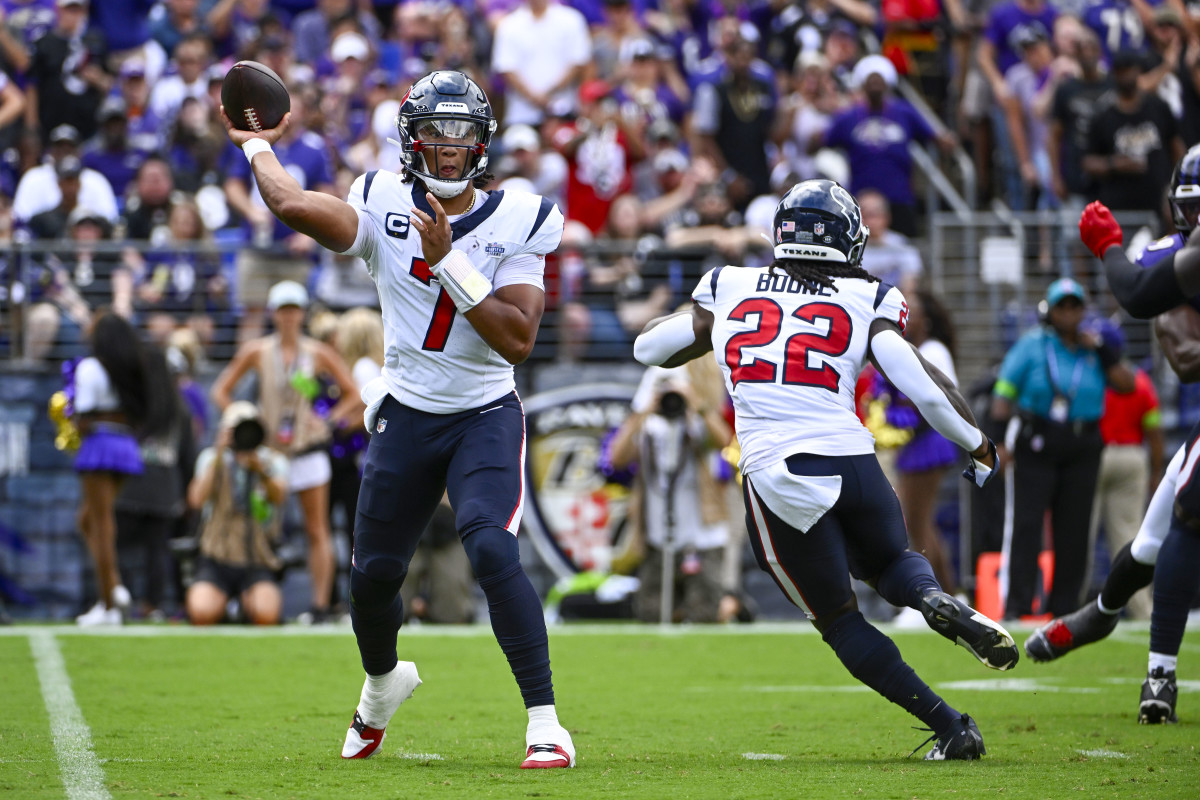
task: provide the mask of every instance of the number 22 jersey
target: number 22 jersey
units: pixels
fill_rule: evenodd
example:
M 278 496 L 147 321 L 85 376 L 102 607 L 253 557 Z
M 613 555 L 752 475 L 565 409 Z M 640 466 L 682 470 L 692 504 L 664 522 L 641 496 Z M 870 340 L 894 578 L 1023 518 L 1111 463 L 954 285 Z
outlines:
M 692 294 L 693 301 L 713 314 L 712 346 L 735 408 L 742 472 L 747 474 L 798 453 L 835 456 L 874 453 L 874 438 L 855 415 L 854 388 L 867 357 L 868 331 L 877 317 L 896 323 L 903 330 L 907 323 L 908 308 L 900 291 L 889 284 L 846 278 L 834 279 L 837 290 L 805 285 L 779 270 L 721 267 L 706 273 Z
M 359 212 L 358 238 L 345 254 L 363 258 L 380 295 L 385 337 L 385 363 L 381 374 L 388 392 L 401 404 L 423 411 L 444 414 L 476 408 L 512 392 L 515 386 L 512 366 L 493 350 L 457 311 L 455 305 L 432 274 L 424 258 L 420 235 L 409 216 L 413 206 L 434 216 L 424 193 L 393 172 L 377 171 L 360 176 L 351 187 L 347 201 Z M 478 193 L 474 208 L 467 215 L 450 217 L 454 249 L 464 252 L 477 270 L 490 280 L 494 290 L 517 283 L 543 287 L 544 257 L 559 247 L 565 218 L 555 205 L 541 196 L 519 191 Z

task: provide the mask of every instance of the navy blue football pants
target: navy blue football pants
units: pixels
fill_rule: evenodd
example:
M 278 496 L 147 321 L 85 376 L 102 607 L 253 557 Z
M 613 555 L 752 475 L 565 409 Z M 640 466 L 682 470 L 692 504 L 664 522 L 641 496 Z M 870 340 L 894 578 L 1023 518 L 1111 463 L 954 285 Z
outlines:
M 824 456 L 797 454 L 786 459 L 787 470 L 797 476 L 841 476 L 841 491 L 835 504 L 804 533 L 789 524 L 767 506 L 754 488 L 752 473 L 743 485 L 751 543 L 760 567 L 771 575 L 784 593 L 812 619 L 826 642 L 854 677 L 920 719 L 940 737 L 960 714 L 924 683 L 904 660 L 894 643 L 865 619 L 857 609 L 850 581 L 850 574 L 872 584 L 883 598 L 896 605 L 917 607 L 924 592 L 939 587 L 926 557 L 908 550 L 907 534 L 899 502 L 874 455 Z
M 404 615 L 399 591 L 418 543 L 445 491 L 455 512 L 456 524 L 476 577 L 487 598 L 493 629 L 514 673 L 527 706 L 554 703 L 546 631 L 540 600 L 520 565 L 516 535 L 523 503 L 524 415 L 515 392 L 479 408 L 452 414 L 432 414 L 404 406 L 389 396 L 383 404 L 367 452 L 356 515 L 351 576 L 351 614 L 365 671 L 376 676 L 390 671 L 397 663 L 396 638 Z
M 938 587 L 930 569 L 925 581 L 927 559 L 908 550 L 907 532 L 899 502 L 873 454 L 852 456 L 825 456 L 798 454 L 786 459 L 787 468 L 793 475 L 839 475 L 842 480 L 841 492 L 836 504 L 805 532 L 798 531 L 773 512 L 757 495 L 752 496 L 753 474 L 743 485 L 751 544 L 760 567 L 771 575 L 790 600 L 817 621 L 846 607 L 853 597 L 850 575 L 872 584 L 884 598 L 894 605 L 916 607 L 922 591 Z

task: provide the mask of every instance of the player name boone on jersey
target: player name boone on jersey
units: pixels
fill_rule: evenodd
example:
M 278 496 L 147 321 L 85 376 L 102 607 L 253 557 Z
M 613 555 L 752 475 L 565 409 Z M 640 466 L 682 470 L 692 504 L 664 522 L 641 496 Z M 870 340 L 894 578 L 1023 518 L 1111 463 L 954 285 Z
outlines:
M 790 294 L 803 294 L 821 296 L 832 296 L 832 291 L 827 287 L 812 284 L 798 280 L 785 273 L 774 273 L 764 272 L 757 281 L 756 290 L 760 292 L 782 292 Z

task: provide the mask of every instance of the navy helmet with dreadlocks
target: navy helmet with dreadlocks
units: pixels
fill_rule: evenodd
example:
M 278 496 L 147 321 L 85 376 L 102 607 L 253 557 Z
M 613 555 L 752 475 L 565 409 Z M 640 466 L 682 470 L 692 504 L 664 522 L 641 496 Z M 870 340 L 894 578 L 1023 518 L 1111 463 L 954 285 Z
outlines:
M 853 196 L 835 181 L 819 179 L 800 182 L 786 194 L 777 207 L 773 224 L 774 258 L 822 261 L 854 267 L 860 265 L 870 230 L 863 223 L 859 205 Z

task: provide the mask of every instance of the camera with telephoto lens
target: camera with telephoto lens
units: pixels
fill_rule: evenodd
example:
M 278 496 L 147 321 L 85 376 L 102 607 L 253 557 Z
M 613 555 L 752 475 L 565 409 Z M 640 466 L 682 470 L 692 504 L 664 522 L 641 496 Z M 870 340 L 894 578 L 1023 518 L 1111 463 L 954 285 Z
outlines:
M 684 397 L 680 392 L 672 390 L 667 390 L 660 395 L 657 413 L 661 416 L 668 419 L 676 419 L 682 417 L 686 413 L 687 407 L 687 403 Z
M 232 430 L 232 447 L 235 452 L 244 452 L 256 450 L 263 442 L 265 438 L 265 430 L 262 424 L 256 419 L 250 418 L 238 422 Z

